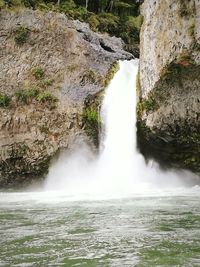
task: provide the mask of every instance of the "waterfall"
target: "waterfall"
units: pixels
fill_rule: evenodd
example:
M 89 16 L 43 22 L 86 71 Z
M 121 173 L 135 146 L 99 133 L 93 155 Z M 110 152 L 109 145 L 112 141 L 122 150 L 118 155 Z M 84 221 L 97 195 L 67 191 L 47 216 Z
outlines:
M 119 69 L 105 92 L 101 113 L 101 118 L 104 130 L 101 142 L 101 148 L 98 156 L 94 156 L 88 147 L 84 144 L 79 145 L 72 155 L 63 155 L 51 168 L 45 183 L 45 190 L 66 190 L 67 194 L 72 195 L 81 195 L 104 196 L 106 195 L 110 197 L 119 196 L 126 196 L 129 194 L 143 193 L 150 190 L 173 187 L 172 188 L 183 186 L 183 181 L 180 177 L 187 177 L 191 180 L 191 173 L 184 171 L 179 172 L 175 171 L 161 171 L 156 163 L 152 161 L 150 165 L 146 165 L 143 156 L 136 150 L 136 77 L 138 70 L 138 60 L 133 60 L 129 61 L 119 61 Z
M 99 160 L 102 161 L 102 167 L 106 168 L 108 172 L 108 176 L 120 177 L 125 175 L 126 177 L 131 175 L 133 171 L 133 159 L 136 152 L 136 127 L 135 129 L 136 121 L 136 83 L 135 78 L 137 74 L 138 66 L 138 60 L 127 62 L 119 62 L 119 70 L 107 89 L 103 103 L 101 116 L 105 126 L 105 135 L 102 139 L 103 146 L 103 150 Z
M 143 160 L 142 156 L 136 151 L 136 78 L 138 70 L 138 60 L 133 60 L 129 61 L 119 61 L 119 69 L 106 91 L 102 107 L 101 116 L 105 129 L 105 133 L 102 139 L 102 150 L 99 156 L 99 160 L 98 171 L 100 175 L 101 184 L 106 185 L 104 190 L 108 189 L 111 191 L 128 191 L 133 189 L 137 180 L 138 168 Z

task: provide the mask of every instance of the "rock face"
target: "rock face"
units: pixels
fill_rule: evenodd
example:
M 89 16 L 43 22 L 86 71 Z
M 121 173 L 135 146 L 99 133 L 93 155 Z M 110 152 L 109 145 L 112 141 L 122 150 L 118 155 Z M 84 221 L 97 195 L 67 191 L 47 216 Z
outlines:
M 107 74 L 114 63 L 120 59 L 129 59 L 133 56 L 123 50 L 123 43 L 120 39 L 92 32 L 87 25 L 78 21 L 69 21 L 65 15 L 51 12 L 43 13 L 39 11 L 22 10 L 15 13 L 1 11 L 0 18 L 0 142 L 0 186 L 6 186 L 41 176 L 47 172 L 50 160 L 60 149 L 69 147 L 77 137 L 86 139 L 82 117 L 85 100 L 88 96 L 97 94 L 104 88 L 108 78 Z
M 173 166 L 187 168 L 200 173 L 200 104 L 200 16 L 200 0 L 172 0 L 162 1 L 158 0 L 150 1 L 146 0 L 142 7 L 142 12 L 144 20 L 141 32 L 140 63 L 138 90 L 138 135 L 139 147 L 146 156 L 152 156 Z

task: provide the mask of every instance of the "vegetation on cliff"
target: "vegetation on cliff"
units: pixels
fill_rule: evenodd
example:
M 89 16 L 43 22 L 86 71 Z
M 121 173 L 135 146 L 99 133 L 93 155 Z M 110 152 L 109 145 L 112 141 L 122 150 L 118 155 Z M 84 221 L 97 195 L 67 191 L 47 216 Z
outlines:
M 140 67 L 137 85 L 138 97 L 137 113 L 138 119 L 138 146 L 145 157 L 149 158 L 153 157 L 163 165 L 189 169 L 200 174 L 200 162 L 199 157 L 200 145 L 199 124 L 200 126 L 199 106 L 200 92 L 199 94 L 200 76 L 200 60 L 199 53 L 200 49 L 199 36 L 199 14 L 200 10 L 196 0 L 189 1 L 185 0 L 177 1 L 170 0 L 168 1 L 156 1 L 156 6 L 154 1 L 145 1 L 143 6 L 141 12 L 144 17 L 144 22 L 141 33 L 140 60 Z M 158 24 L 158 18 L 164 18 L 159 20 Z
M 138 120 L 137 125 L 138 145 L 142 153 L 148 158 L 154 158 L 163 165 L 187 169 L 200 173 L 200 167 L 199 156 L 200 146 L 199 121 L 199 114 L 198 107 L 199 103 L 198 92 L 199 70 L 199 66 L 194 60 L 191 54 L 185 51 L 174 60 L 174 61 L 167 65 L 165 67 L 160 74 L 161 79 L 156 85 L 152 91 L 150 91 L 145 99 L 140 98 L 137 107 Z M 148 125 L 148 116 L 156 118 L 153 124 Z M 191 86 L 191 81 L 194 82 L 193 92 L 188 90 L 189 86 Z M 181 114 L 181 118 L 177 116 L 175 112 L 179 107 L 179 111 L 178 115 Z M 182 99 L 182 104 L 178 103 L 175 109 L 174 101 L 176 103 Z M 158 115 L 163 114 L 161 120 Z M 171 110 L 168 116 L 169 109 L 173 109 L 173 113 Z
M 103 88 L 101 91 L 94 95 L 88 95 L 84 102 L 84 107 L 83 111 L 82 116 L 83 127 L 88 137 L 92 140 L 94 145 L 97 147 L 99 146 L 100 138 L 100 131 L 102 124 L 102 122 L 100 116 L 100 111 L 103 97 L 104 93 L 104 88 L 108 86 L 114 75 L 119 69 L 119 65 L 116 61 L 110 68 L 107 73 L 107 74 L 104 79 L 101 79 L 102 87 Z
M 2 53 L 1 58 L 3 64 L 0 65 L 0 115 L 1 132 L 0 147 L 1 151 L 0 164 L 0 186 L 11 187 L 18 184 L 27 183 L 46 174 L 48 170 L 50 160 L 62 149 L 72 149 L 76 140 L 80 138 L 92 145 L 98 146 L 101 123 L 99 117 L 99 106 L 102 101 L 101 93 L 117 70 L 116 61 L 132 58 L 132 55 L 123 49 L 123 42 L 118 38 L 103 34 L 93 32 L 88 26 L 79 21 L 71 20 L 64 14 L 57 12 L 49 12 L 27 8 L 22 8 L 22 4 L 15 6 L 6 4 L 0 14 L 0 34 L 3 40 L 0 44 Z
M 126 44 L 126 49 L 131 52 L 136 49 L 136 45 L 138 45 L 139 41 L 139 35 L 140 29 L 142 22 L 142 16 L 140 15 L 139 8 L 142 1 L 134 0 L 100 0 L 96 1 L 74 0 L 35 0 L 37 1 L 29 0 L 0 0 L 0 8 L 5 8 L 14 10 L 20 7 L 25 7 L 35 9 L 39 9 L 45 11 L 52 11 L 65 13 L 69 18 L 73 19 L 77 19 L 88 23 L 93 31 L 108 32 L 110 35 L 120 37 L 123 39 Z M 29 33 L 28 29 L 23 28 L 19 28 L 16 34 L 16 41 L 19 45 L 23 43 L 27 38 Z

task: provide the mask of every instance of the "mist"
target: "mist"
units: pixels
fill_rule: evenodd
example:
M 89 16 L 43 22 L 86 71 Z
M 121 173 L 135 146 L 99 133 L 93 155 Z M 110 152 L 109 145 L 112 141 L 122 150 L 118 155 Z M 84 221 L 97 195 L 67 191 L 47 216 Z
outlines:
M 157 163 L 152 160 L 147 164 L 141 154 L 137 151 L 136 144 L 136 77 L 138 70 L 138 60 L 133 60 L 129 61 L 119 61 L 119 70 L 114 77 L 107 89 L 106 89 L 100 116 L 103 124 L 103 128 L 101 140 L 100 151 L 98 155 L 94 154 L 86 144 L 80 143 L 75 147 L 72 153 L 64 153 L 59 158 L 51 167 L 44 184 L 44 191 L 65 191 L 66 195 L 73 196 L 91 198 L 103 198 L 128 197 L 138 194 L 157 194 L 161 192 L 165 193 L 171 191 L 184 190 L 197 184 L 197 177 L 188 171 L 184 170 L 162 170 Z

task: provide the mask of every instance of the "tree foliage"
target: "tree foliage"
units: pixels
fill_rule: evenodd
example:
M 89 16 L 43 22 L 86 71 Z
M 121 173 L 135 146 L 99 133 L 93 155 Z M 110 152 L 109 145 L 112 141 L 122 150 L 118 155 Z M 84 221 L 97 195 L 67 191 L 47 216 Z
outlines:
M 132 45 L 139 42 L 139 35 L 140 29 L 142 22 L 142 18 L 139 10 L 142 0 L 0 0 L 0 8 L 6 7 L 10 8 L 18 6 L 22 6 L 34 9 L 51 10 L 65 13 L 69 18 L 87 22 L 91 25 L 90 26 L 94 31 L 107 32 L 111 35 L 114 35 L 123 39 L 128 46 Z

